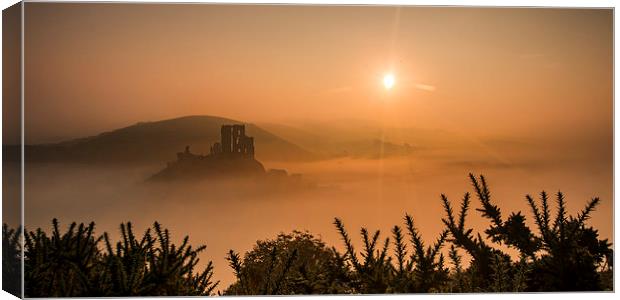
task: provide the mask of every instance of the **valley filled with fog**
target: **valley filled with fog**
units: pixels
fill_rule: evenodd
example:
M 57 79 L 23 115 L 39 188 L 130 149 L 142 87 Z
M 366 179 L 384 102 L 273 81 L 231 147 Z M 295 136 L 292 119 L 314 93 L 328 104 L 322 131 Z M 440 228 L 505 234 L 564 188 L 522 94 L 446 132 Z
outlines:
M 356 245 L 361 245 L 359 230 L 361 226 L 387 234 L 394 225 L 401 225 L 405 212 L 412 215 L 424 239 L 431 242 L 443 228 L 440 194 L 444 192 L 456 206 L 466 191 L 473 192 L 468 177 L 469 172 L 486 175 L 492 196 L 506 217 L 511 212 L 520 210 L 526 215 L 528 224 L 533 225 L 525 199 L 526 193 L 535 196 L 543 189 L 552 194 L 560 190 L 566 195 L 569 212 L 576 213 L 592 197 L 601 197 L 602 203 L 589 222 L 599 230 L 603 238 L 612 238 L 612 170 L 611 155 L 594 147 L 531 142 L 505 144 L 496 140 L 479 142 L 452 137 L 448 140 L 426 141 L 424 147 L 414 145 L 414 152 L 377 158 L 351 155 L 304 161 L 261 160 L 266 169 L 276 168 L 302 174 L 303 185 L 290 185 L 285 182 L 250 179 L 216 179 L 210 178 L 179 182 L 151 183 L 144 180 L 165 166 L 165 162 L 135 165 L 53 163 L 32 163 L 26 165 L 25 224 L 30 231 L 40 227 L 49 232 L 52 218 L 58 218 L 63 229 L 71 222 L 96 222 L 96 232 L 109 232 L 113 239 L 118 238 L 120 222 L 132 221 L 137 232 L 141 232 L 157 221 L 171 230 L 173 240 L 179 242 L 188 234 L 192 245 L 207 244 L 207 250 L 201 255 L 202 261 L 214 260 L 217 279 L 222 280 L 221 290 L 231 283 L 234 274 L 223 257 L 231 249 L 243 253 L 251 249 L 257 240 L 275 238 L 278 233 L 296 230 L 307 230 L 341 250 L 342 244 L 332 223 L 336 216 L 343 220 Z M 481 230 L 489 224 L 473 209 L 469 215 L 468 224 Z M 480 207 L 474 198 L 473 208 Z

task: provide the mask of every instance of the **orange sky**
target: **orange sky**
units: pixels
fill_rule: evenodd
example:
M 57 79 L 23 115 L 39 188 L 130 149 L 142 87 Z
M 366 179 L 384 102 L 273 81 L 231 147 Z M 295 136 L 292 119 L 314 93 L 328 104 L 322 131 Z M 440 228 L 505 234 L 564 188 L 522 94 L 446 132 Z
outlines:
M 407 131 L 416 150 L 415 155 L 397 160 L 356 160 L 288 163 L 263 162 L 269 168 L 279 168 L 343 185 L 332 194 L 292 195 L 261 199 L 260 205 L 246 210 L 246 202 L 205 201 L 204 195 L 213 192 L 204 186 L 178 195 L 127 186 L 138 181 L 135 170 L 119 175 L 111 171 L 62 165 L 57 173 L 32 163 L 29 168 L 42 168 L 39 173 L 28 170 L 27 227 L 47 226 L 50 219 L 96 221 L 100 229 L 114 233 L 120 220 L 131 220 L 142 226 L 156 220 L 173 227 L 173 232 L 191 232 L 192 241 L 209 243 L 208 253 L 216 260 L 218 274 L 233 277 L 223 258 L 228 249 L 248 250 L 259 237 L 272 237 L 284 229 L 305 228 L 322 235 L 329 244 L 338 245 L 339 239 L 331 224 L 333 216 L 343 217 L 352 231 L 364 224 L 387 231 L 408 211 L 418 218 L 425 238 L 436 236 L 443 213 L 438 193 L 446 193 L 454 202 L 469 188 L 466 175 L 470 171 L 487 175 L 503 211 L 528 211 L 523 195 L 544 189 L 551 193 L 566 191 L 570 212 L 577 212 L 591 196 L 600 196 L 603 202 L 591 221 L 604 238 L 611 238 L 613 225 L 613 10 L 581 9 L 454 8 L 358 6 L 305 6 L 174 4 L 68 4 L 25 3 L 25 121 L 26 143 L 52 142 L 95 134 L 140 122 L 202 114 L 226 117 L 252 123 L 293 124 L 322 121 L 367 120 L 388 126 L 430 129 Z M 382 76 L 393 71 L 397 83 L 389 92 L 382 86 Z M 309 126 L 337 137 L 347 135 L 327 126 Z M 87 199 L 98 205 L 95 212 L 90 205 L 75 205 L 75 199 Z M 230 212 L 242 212 L 240 218 L 230 218 Z
M 377 120 L 395 126 L 439 128 L 485 134 L 600 134 L 611 141 L 612 124 L 613 10 L 557 9 L 514 9 L 387 7 L 197 5 L 91 4 L 26 3 L 25 16 L 25 69 L 26 141 L 30 143 L 47 142 L 94 134 L 135 123 L 196 114 L 216 115 L 251 122 L 287 122 L 296 120 L 347 119 Z M 387 91 L 381 86 L 381 77 L 388 71 L 394 71 L 397 83 L 393 90 Z

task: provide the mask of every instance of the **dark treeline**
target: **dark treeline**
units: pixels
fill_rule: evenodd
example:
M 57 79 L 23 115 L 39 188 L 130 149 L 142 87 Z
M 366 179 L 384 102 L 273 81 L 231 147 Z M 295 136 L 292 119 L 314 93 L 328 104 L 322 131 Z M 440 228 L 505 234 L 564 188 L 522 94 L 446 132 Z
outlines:
M 121 240 L 112 244 L 107 234 L 95 235 L 93 223 L 87 225 L 72 223 L 66 231 L 60 232 L 58 221 L 54 219 L 52 232 L 49 236 L 41 229 L 26 231 L 24 249 L 25 297 L 220 295 L 420 293 L 594 291 L 613 290 L 613 251 L 607 239 L 599 239 L 597 230 L 585 224 L 600 201 L 595 197 L 576 215 L 568 215 L 563 194 L 559 192 L 553 198 L 543 191 L 537 200 L 528 195 L 526 200 L 530 207 L 535 230 L 526 225 L 526 218 L 520 211 L 506 216 L 493 202 L 484 177 L 469 176 L 480 207 L 476 209 L 490 224 L 483 234 L 475 232 L 465 224 L 472 200 L 471 194 L 466 192 L 457 208 L 445 195 L 441 196 L 445 214 L 442 220 L 445 228 L 433 242 L 427 245 L 419 233 L 412 216 L 406 214 L 401 225 L 395 225 L 387 237 L 382 237 L 380 232 L 361 228 L 362 249 L 357 251 L 343 222 L 336 217 L 334 224 L 342 239 L 345 251 L 341 252 L 307 232 L 282 233 L 272 240 L 258 241 L 252 250 L 242 256 L 231 250 L 226 257 L 236 276 L 236 282 L 216 292 L 219 282 L 214 280 L 214 269 L 210 261 L 203 270 L 196 270 L 199 253 L 205 250 L 205 246 L 191 247 L 187 235 L 178 246 L 172 243 L 169 231 L 156 223 L 139 237 L 134 233 L 131 223 L 120 224 Z M 21 254 L 20 231 L 4 226 L 3 231 L 3 289 L 18 295 L 20 288 L 19 278 Z M 518 255 L 513 257 L 499 249 L 500 244 L 515 249 Z M 550 201 L 556 201 L 557 210 L 553 213 L 550 208 Z

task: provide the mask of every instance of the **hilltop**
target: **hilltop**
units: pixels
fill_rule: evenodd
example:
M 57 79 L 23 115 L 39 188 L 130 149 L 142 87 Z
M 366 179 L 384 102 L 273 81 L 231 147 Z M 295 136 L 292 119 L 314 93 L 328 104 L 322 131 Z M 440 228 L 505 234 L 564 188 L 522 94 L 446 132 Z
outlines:
M 245 124 L 248 133 L 256 138 L 257 153 L 256 158 L 263 160 L 296 161 L 309 160 L 315 158 L 312 153 L 253 124 L 246 124 L 240 121 L 220 117 L 204 116 L 188 116 L 152 122 L 140 122 L 130 126 L 103 133 L 98 135 L 51 144 L 29 145 L 25 148 L 27 162 L 126 163 L 161 163 L 173 159 L 176 152 L 188 145 L 199 152 L 209 152 L 210 145 L 219 140 L 221 126 L 225 124 Z M 18 146 L 5 146 L 5 152 L 18 151 Z

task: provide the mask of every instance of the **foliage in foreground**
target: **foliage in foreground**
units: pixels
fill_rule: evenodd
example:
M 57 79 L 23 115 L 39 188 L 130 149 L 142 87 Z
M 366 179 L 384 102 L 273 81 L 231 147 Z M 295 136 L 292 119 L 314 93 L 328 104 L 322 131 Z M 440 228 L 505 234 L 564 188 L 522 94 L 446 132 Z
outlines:
M 491 223 L 485 231 L 486 239 L 482 238 L 480 234 L 473 236 L 473 229 L 466 229 L 465 220 L 470 202 L 469 192 L 464 195 L 457 220 L 447 196 L 441 195 L 446 215 L 443 221 L 450 233 L 453 245 L 465 251 L 472 257 L 469 277 L 475 287 L 483 291 L 590 291 L 603 290 L 607 284 L 601 280 L 601 273 L 611 272 L 613 252 L 607 239 L 600 240 L 596 229 L 587 226 L 586 222 L 596 207 L 600 202 L 599 198 L 594 198 L 575 216 L 567 214 L 564 196 L 560 191 L 556 195 L 557 210 L 554 218 L 550 209 L 548 193 L 540 192 L 539 204 L 529 195 L 525 196 L 538 232 L 534 232 L 525 223 L 526 218 L 520 212 L 512 213 L 505 219 L 500 209 L 491 200 L 491 195 L 484 177 L 477 178 L 470 173 L 470 178 L 481 207 L 477 210 Z M 518 251 L 520 260 L 512 263 L 509 255 L 495 248 L 493 244 L 500 245 L 504 244 Z
M 188 244 L 187 236 L 180 246 L 171 243 L 169 229 L 163 229 L 159 223 L 154 223 L 153 228 L 146 231 L 141 238 L 136 238 L 131 223 L 121 224 L 121 240 L 115 244 L 110 243 L 107 233 L 97 236 L 94 232 L 94 222 L 88 225 L 72 223 L 66 232 L 61 233 L 58 222 L 54 218 L 52 232 L 49 236 L 40 229 L 26 233 L 24 250 L 25 290 L 25 297 L 87 297 L 149 296 L 196 295 L 211 295 L 218 282 L 212 282 L 213 268 L 211 261 L 203 272 L 197 272 L 195 268 L 199 260 L 197 255 L 204 250 L 205 245 L 194 249 Z
M 336 217 L 334 224 L 343 241 L 345 253 L 341 254 L 334 249 L 325 253 L 324 260 L 333 262 L 330 269 L 325 268 L 315 271 L 323 278 L 331 278 L 337 284 L 327 287 L 311 277 L 298 275 L 317 265 L 314 260 L 292 256 L 289 250 L 319 252 L 326 248 L 322 242 L 307 234 L 303 243 L 299 242 L 293 247 L 277 247 L 284 235 L 280 235 L 275 241 L 259 241 L 256 248 L 246 254 L 244 260 L 231 250 L 228 259 L 238 279 L 227 292 L 234 294 L 271 294 L 346 293 L 377 294 L 387 293 L 532 292 L 567 291 L 596 291 L 612 289 L 613 250 L 608 240 L 599 239 L 597 230 L 585 224 L 600 201 L 594 197 L 576 216 L 568 215 L 564 195 L 558 191 L 555 198 L 557 210 L 552 216 L 549 195 L 543 191 L 538 202 L 527 194 L 526 200 L 532 212 L 532 219 L 537 228 L 535 233 L 526 223 L 526 218 L 521 212 L 511 213 L 506 219 L 499 207 L 493 203 L 485 178 L 469 174 L 480 208 L 475 209 L 491 223 L 482 235 L 465 226 L 471 203 L 471 194 L 466 192 L 456 213 L 447 196 L 441 195 L 445 216 L 442 220 L 445 228 L 430 246 L 425 244 L 410 215 L 405 215 L 403 227 L 396 225 L 391 229 L 391 237 L 382 239 L 379 230 L 371 234 L 365 227 L 360 229 L 363 249 L 358 254 L 342 221 Z M 502 245 L 516 250 L 519 257 L 513 257 L 500 249 Z M 293 287 L 292 289 L 268 289 L 274 284 Z M 464 268 L 463 251 L 470 258 L 468 266 Z M 254 279 L 248 279 L 249 274 L 254 274 Z
M 20 260 L 21 254 L 20 240 L 21 236 L 21 228 L 15 229 L 9 228 L 7 224 L 3 224 L 2 231 L 2 285 L 3 289 L 13 295 L 21 298 L 21 264 Z
M 568 215 L 563 193 L 555 194 L 556 212 L 551 211 L 550 196 L 542 191 L 538 201 L 527 194 L 526 200 L 530 208 L 535 231 L 529 227 L 525 217 L 520 211 L 506 216 L 493 201 L 485 177 L 469 176 L 480 207 L 476 209 L 490 224 L 481 235 L 465 224 L 471 205 L 471 193 L 465 193 L 456 212 L 449 198 L 441 194 L 445 215 L 442 219 L 445 228 L 429 246 L 425 244 L 411 216 L 406 214 L 401 225 L 393 226 L 389 237 L 382 239 L 380 231 L 370 232 L 365 227 L 360 230 L 362 250 L 357 251 L 342 221 L 336 217 L 334 224 L 344 243 L 344 254 L 309 233 L 296 231 L 290 234 L 281 234 L 272 240 L 258 241 L 254 248 L 243 256 L 231 250 L 226 257 L 236 276 L 236 281 L 223 291 L 225 295 L 312 294 L 354 294 L 460 292 L 587 291 L 613 290 L 613 251 L 608 240 L 599 239 L 598 231 L 585 223 L 601 200 L 594 198 L 576 215 Z M 121 224 L 121 240 L 113 245 L 105 233 L 99 236 L 94 234 L 94 224 L 71 224 L 66 232 L 60 233 L 58 222 L 54 220 L 50 237 L 39 228 L 25 235 L 25 297 L 200 295 L 212 295 L 219 282 L 213 282 L 213 266 L 210 261 L 202 272 L 195 272 L 199 254 L 205 247 L 191 248 L 187 236 L 179 247 L 171 243 L 168 230 L 156 223 L 139 238 L 134 235 L 131 223 Z M 3 226 L 3 283 L 5 290 L 19 285 L 20 258 L 21 252 L 19 231 Z M 507 246 L 519 254 L 511 256 L 505 251 Z
M 226 256 L 238 279 L 225 291 L 224 295 L 257 295 L 290 294 L 329 294 L 348 293 L 354 290 L 349 287 L 348 272 L 343 259 L 333 247 L 329 248 L 320 240 L 305 232 L 295 231 L 291 234 L 279 234 L 275 240 L 259 241 L 241 260 L 240 255 L 231 250 Z

